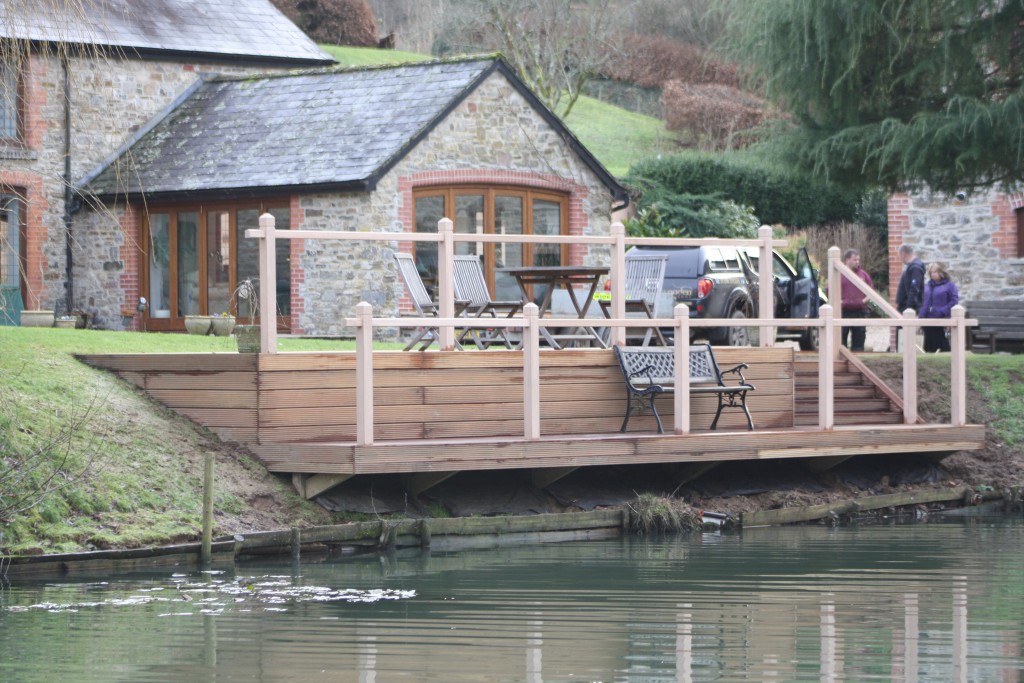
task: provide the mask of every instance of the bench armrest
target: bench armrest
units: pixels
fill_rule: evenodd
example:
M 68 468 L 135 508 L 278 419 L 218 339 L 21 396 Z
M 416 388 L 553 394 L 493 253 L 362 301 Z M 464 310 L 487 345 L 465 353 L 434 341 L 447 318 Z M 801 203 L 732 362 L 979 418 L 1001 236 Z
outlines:
M 734 374 L 738 375 L 740 385 L 741 384 L 747 384 L 747 383 L 741 371 L 749 368 L 749 365 L 745 363 L 740 364 L 731 368 L 720 371 L 723 376 L 727 374 Z
M 649 364 L 629 374 L 628 379 L 630 384 L 632 385 L 632 381 L 635 377 L 646 376 L 649 386 L 657 386 L 654 382 L 650 371 L 655 367 L 651 364 Z

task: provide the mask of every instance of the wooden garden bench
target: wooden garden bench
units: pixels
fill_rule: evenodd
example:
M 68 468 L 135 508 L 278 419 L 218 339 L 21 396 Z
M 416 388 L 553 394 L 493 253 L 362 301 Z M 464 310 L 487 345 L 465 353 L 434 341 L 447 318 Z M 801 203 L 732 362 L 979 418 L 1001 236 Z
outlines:
M 624 378 L 627 391 L 627 410 L 620 431 L 625 432 L 634 406 L 639 410 L 649 406 L 657 422 L 659 433 L 664 433 L 663 426 L 655 405 L 655 398 L 662 393 L 674 393 L 675 371 L 675 360 L 674 347 L 644 347 L 614 346 Z M 691 346 L 689 364 L 690 394 L 716 394 L 718 398 L 718 408 L 710 429 L 715 430 L 724 407 L 735 407 L 743 410 L 750 430 L 754 429 L 752 419 L 746 404 L 746 394 L 756 388 L 745 380 L 741 371 L 750 367 L 745 363 L 723 371 L 719 368 L 710 344 Z M 738 384 L 726 384 L 723 377 L 731 373 L 738 377 Z
M 1024 301 L 1012 300 L 1000 301 L 976 301 L 965 303 L 967 317 L 978 319 L 978 326 L 970 329 L 969 337 L 971 349 L 977 344 L 988 345 L 991 354 L 996 352 L 997 341 L 1014 342 L 1019 345 L 1024 341 Z

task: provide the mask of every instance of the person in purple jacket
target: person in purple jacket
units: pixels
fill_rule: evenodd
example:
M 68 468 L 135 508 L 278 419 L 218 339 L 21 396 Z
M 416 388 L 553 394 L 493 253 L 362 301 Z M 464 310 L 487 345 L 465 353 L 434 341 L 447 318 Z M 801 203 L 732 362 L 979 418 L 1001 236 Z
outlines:
M 950 278 L 948 273 L 940 263 L 932 263 L 928 269 L 928 280 L 925 285 L 923 301 L 919 317 L 924 318 L 951 318 L 951 308 L 959 303 L 958 289 Z M 937 327 L 924 327 L 924 352 L 950 351 L 950 345 L 947 335 L 947 328 Z

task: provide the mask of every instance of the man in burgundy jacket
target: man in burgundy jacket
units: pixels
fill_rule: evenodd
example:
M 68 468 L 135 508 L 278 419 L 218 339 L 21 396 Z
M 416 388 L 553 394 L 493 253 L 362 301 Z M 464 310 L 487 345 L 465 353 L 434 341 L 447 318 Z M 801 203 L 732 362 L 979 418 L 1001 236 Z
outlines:
M 868 317 L 868 297 L 843 275 L 841 279 L 841 302 L 842 318 L 848 319 Z M 852 327 L 844 327 L 842 329 L 842 343 L 855 352 L 864 351 L 866 328 L 862 326 Z M 844 264 L 860 277 L 869 287 L 873 288 L 873 282 L 869 274 L 860 266 L 860 253 L 854 249 L 849 249 L 844 253 L 843 260 Z

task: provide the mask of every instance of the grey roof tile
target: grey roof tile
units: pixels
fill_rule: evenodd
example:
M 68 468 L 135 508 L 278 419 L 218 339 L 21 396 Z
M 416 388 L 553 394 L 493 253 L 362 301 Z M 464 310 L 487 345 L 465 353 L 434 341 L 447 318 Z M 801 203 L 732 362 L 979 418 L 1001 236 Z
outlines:
M 158 52 L 191 53 L 224 57 L 293 62 L 300 64 L 326 64 L 334 61 L 267 0 L 81 0 L 77 2 L 35 2 L 0 0 L 0 36 L 25 39 L 116 47 L 147 53 Z
M 430 62 L 393 67 L 318 72 L 238 79 L 215 79 L 201 85 L 194 93 L 112 163 L 86 179 L 85 190 L 96 195 L 176 193 L 242 188 L 263 188 L 346 184 L 369 180 L 404 149 L 410 141 L 426 130 L 496 62 L 493 58 L 451 62 Z

